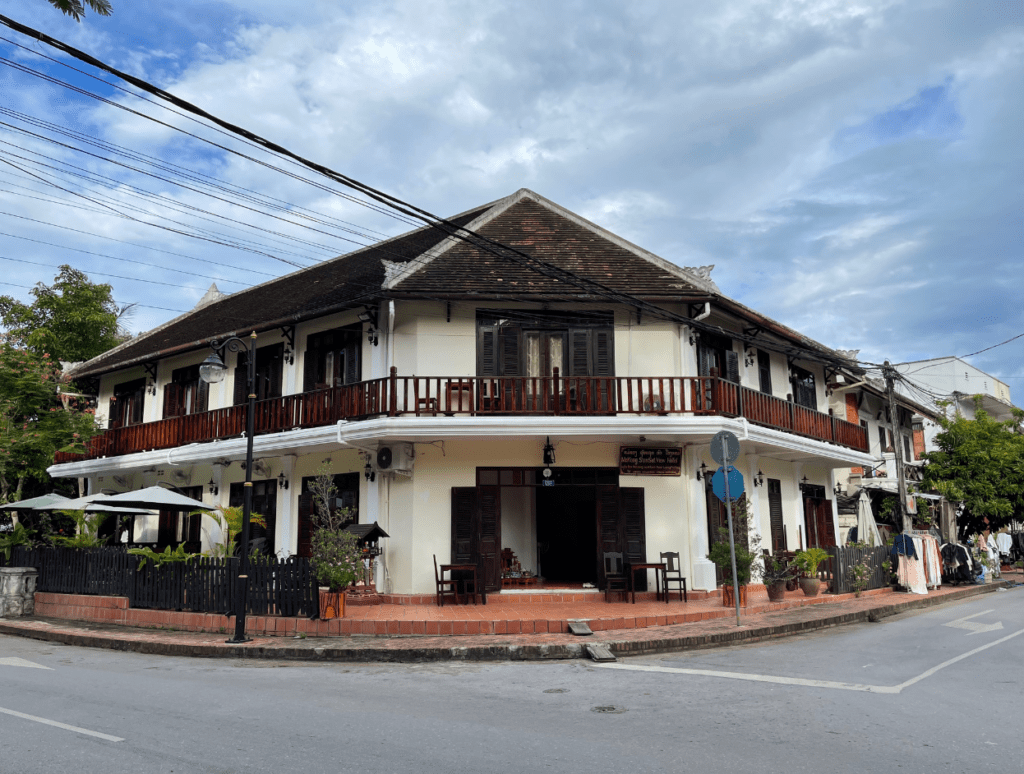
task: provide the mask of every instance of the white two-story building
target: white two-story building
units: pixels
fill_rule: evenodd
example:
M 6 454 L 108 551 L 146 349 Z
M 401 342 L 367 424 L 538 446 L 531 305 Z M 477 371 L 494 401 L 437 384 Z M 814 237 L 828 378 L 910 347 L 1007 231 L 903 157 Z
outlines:
M 90 491 L 121 491 L 166 482 L 211 504 L 240 504 L 245 454 L 245 353 L 224 355 L 235 376 L 211 386 L 199 380 L 198 365 L 211 353 L 210 341 L 255 333 L 256 409 L 254 510 L 267 518 L 264 549 L 284 555 L 309 552 L 309 480 L 324 465 L 335 475 L 342 504 L 352 507 L 360 522 L 377 522 L 388 533 L 378 583 L 387 594 L 430 594 L 434 588 L 432 560 L 476 563 L 490 592 L 502 587 L 500 555 L 507 548 L 547 586 L 602 584 L 602 553 L 621 550 L 633 562 L 656 560 L 661 551 L 679 551 L 691 589 L 715 589 L 716 569 L 705 557 L 724 520 L 724 510 L 710 491 L 709 439 L 723 428 L 739 436 L 742 454 L 735 464 L 745 478 L 749 538 L 776 552 L 836 541 L 835 471 L 874 464 L 866 428 L 829 412 L 825 386 L 849 359 L 725 297 L 702 269 L 685 269 L 637 247 L 526 189 L 450 219 L 452 223 L 519 251 L 530 260 L 495 254 L 430 226 L 208 303 L 78 367 L 71 376 L 96 388 L 104 431 L 83 455 L 59 455 L 51 475 L 87 478 Z M 135 541 L 204 543 L 209 520 L 169 513 L 135 527 Z

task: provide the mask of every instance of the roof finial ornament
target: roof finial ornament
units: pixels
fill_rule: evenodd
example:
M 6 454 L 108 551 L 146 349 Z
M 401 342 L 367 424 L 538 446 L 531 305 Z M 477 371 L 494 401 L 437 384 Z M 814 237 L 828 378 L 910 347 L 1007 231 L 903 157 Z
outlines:
M 713 287 L 715 291 L 719 290 L 716 284 L 711 277 L 711 273 L 715 266 L 714 264 L 710 265 L 695 267 L 691 267 L 687 266 L 682 268 L 687 272 Z

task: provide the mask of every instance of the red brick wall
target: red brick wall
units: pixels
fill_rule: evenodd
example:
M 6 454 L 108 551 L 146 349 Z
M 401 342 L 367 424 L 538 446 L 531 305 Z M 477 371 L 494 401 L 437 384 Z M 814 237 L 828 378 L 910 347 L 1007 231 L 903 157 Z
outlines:
M 913 449 L 916 460 L 920 460 L 925 452 L 925 441 L 923 429 L 915 429 L 913 432 Z

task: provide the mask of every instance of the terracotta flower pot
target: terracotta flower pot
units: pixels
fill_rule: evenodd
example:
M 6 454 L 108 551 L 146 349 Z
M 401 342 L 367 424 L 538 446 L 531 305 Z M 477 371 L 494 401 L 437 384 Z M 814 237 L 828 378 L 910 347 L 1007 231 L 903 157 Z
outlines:
M 800 583 L 800 587 L 804 594 L 809 597 L 816 597 L 819 593 L 821 584 L 821 580 L 817 578 L 801 578 L 799 582 Z
M 320 619 L 325 620 L 336 618 L 343 618 L 345 614 L 346 591 L 332 592 L 327 590 L 321 589 L 319 593 L 320 609 Z
M 732 586 L 726 585 L 722 587 L 723 591 L 722 597 L 723 599 L 723 605 L 727 607 L 735 607 L 735 599 Z M 740 585 L 740 607 L 747 607 L 747 585 Z
M 769 585 L 766 588 L 769 601 L 776 602 L 783 600 L 787 589 L 787 581 L 785 580 Z

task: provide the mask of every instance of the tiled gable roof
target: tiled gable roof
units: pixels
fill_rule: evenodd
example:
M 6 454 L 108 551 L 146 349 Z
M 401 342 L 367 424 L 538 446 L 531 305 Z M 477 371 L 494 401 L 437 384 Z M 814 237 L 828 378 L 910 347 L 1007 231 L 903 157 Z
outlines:
M 403 262 L 413 260 L 438 245 L 447 235 L 434 227 L 426 227 L 221 298 L 141 335 L 77 367 L 68 374 L 72 379 L 97 375 L 177 352 L 182 352 L 201 347 L 211 338 L 290 324 L 356 305 L 378 297 L 386 274 L 381 260 Z M 486 205 L 451 219 L 457 225 L 465 225 L 486 210 Z
M 648 253 L 529 192 L 521 191 L 507 207 L 498 206 L 483 214 L 478 223 L 471 223 L 468 228 L 501 244 L 515 248 L 527 255 L 599 283 L 614 290 L 644 298 L 677 298 L 682 295 L 708 296 L 709 288 L 695 276 L 687 276 L 684 270 Z M 578 295 L 583 292 L 577 287 L 517 264 L 465 242 L 457 242 L 423 265 L 392 284 L 389 289 L 398 294 L 437 296 L 456 294 L 500 295 L 507 298 L 519 295 Z

